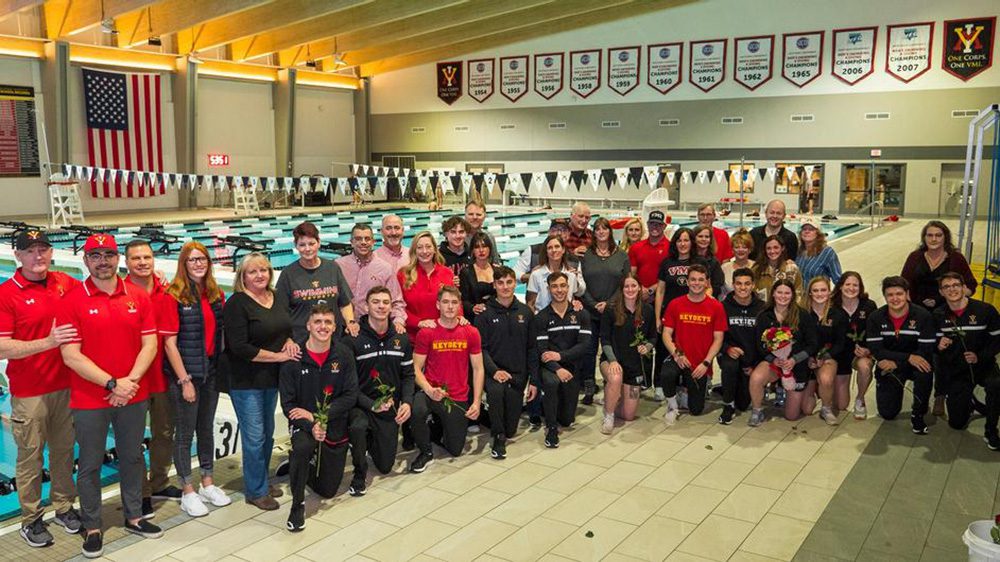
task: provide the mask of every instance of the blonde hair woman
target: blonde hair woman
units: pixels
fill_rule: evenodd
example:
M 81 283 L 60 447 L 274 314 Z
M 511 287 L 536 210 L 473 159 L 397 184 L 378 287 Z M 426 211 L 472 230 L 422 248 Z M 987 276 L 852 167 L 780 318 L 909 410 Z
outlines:
M 438 289 L 443 285 L 454 286 L 454 273 L 446 266 L 433 234 L 429 231 L 423 231 L 416 234 L 412 240 L 409 251 L 409 263 L 397 272 L 397 276 L 405 303 L 407 312 L 406 325 L 408 336 L 413 339 L 421 327 L 432 327 L 439 315 L 436 305 Z
M 627 253 L 631 246 L 647 237 L 647 232 L 644 222 L 638 217 L 633 217 L 626 222 L 624 226 L 624 233 L 619 247 Z
M 813 278 L 808 284 L 806 292 L 803 296 L 803 308 L 811 314 L 816 325 L 817 343 L 817 355 L 809 359 L 809 367 L 813 370 L 817 383 L 817 393 L 822 402 L 820 417 L 829 425 L 835 425 L 839 423 L 838 417 L 834 411 L 837 407 L 835 403 L 835 386 L 838 371 L 837 358 L 841 356 L 847 341 L 848 317 L 840 307 L 832 305 L 832 284 L 829 278 L 822 276 Z

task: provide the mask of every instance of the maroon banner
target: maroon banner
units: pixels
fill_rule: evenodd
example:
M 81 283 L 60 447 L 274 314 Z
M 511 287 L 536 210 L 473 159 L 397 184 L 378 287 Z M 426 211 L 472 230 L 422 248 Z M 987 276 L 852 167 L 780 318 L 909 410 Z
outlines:
M 647 82 L 650 87 L 662 94 L 666 94 L 675 88 L 681 81 L 681 75 L 683 64 L 683 42 L 649 45 L 647 49 Z
M 942 67 L 945 71 L 962 80 L 967 81 L 991 67 L 994 48 L 996 16 L 990 17 L 944 21 L 944 50 L 942 60 Z
M 563 89 L 563 71 L 564 53 L 547 53 L 534 55 L 534 91 L 546 99 L 550 99 Z
M 467 88 L 470 97 L 481 104 L 487 99 L 493 95 L 495 84 L 495 59 L 489 58 L 490 59 L 470 60 L 467 64 L 467 75 L 468 83 Z
M 927 72 L 930 67 L 930 62 L 933 45 L 934 22 L 922 22 L 887 26 L 886 64 L 885 69 L 887 73 L 905 83 L 909 82 Z
M 459 99 L 462 95 L 462 72 L 463 64 L 460 60 L 451 62 L 441 62 L 437 63 L 437 95 L 441 100 L 450 105 Z

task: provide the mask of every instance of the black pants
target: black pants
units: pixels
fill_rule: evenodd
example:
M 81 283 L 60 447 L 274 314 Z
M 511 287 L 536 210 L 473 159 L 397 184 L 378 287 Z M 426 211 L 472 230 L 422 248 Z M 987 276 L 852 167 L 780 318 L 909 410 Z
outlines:
M 517 378 L 504 383 L 497 382 L 493 377 L 486 377 L 485 383 L 491 432 L 492 436 L 502 436 L 510 438 L 517 432 L 523 402 L 524 386 L 517 384 Z
M 348 446 L 346 442 L 333 446 L 317 442 L 310 432 L 298 430 L 294 432 L 291 438 L 292 448 L 290 455 L 289 477 L 293 505 L 300 505 L 304 500 L 306 485 L 323 498 L 332 498 L 336 493 L 344 474 Z M 319 462 L 319 468 L 316 467 L 315 462 Z
M 431 435 L 428 419 L 431 415 L 439 420 L 442 431 L 442 446 L 453 456 L 459 456 L 464 448 L 467 430 L 467 419 L 462 409 L 468 407 L 468 402 L 457 402 L 461 408 L 452 407 L 450 413 L 446 407 L 444 401 L 432 401 L 423 391 L 418 391 L 415 395 L 412 407 L 411 428 L 416 446 L 421 452 L 432 452 Z
M 658 333 L 655 342 L 655 358 L 658 359 L 654 361 L 651 386 L 663 388 L 663 369 L 664 361 L 661 359 L 670 357 L 669 353 L 666 349 L 662 338 L 662 334 Z
M 975 383 L 968 369 L 951 373 L 947 397 L 948 422 L 951 427 L 957 429 L 963 429 L 967 426 L 973 412 L 973 392 L 976 385 L 983 386 L 986 392 L 986 409 L 985 432 L 988 436 L 998 432 L 998 420 L 1000 420 L 1000 373 L 994 365 L 989 370 L 975 374 Z
M 745 411 L 749 408 L 751 401 L 749 390 L 749 376 L 744 373 L 741 361 L 732 359 L 724 353 L 718 355 L 717 359 L 721 372 L 723 402 L 727 404 L 734 404 L 737 410 Z
M 922 416 L 926 414 L 933 387 L 933 374 L 920 372 L 916 369 L 904 367 L 887 373 L 876 368 L 875 372 L 876 390 L 876 400 L 878 412 L 883 419 L 890 420 L 895 419 L 901 411 L 904 392 L 904 386 L 907 381 L 913 381 L 913 397 L 912 416 Z
M 591 314 L 591 328 L 592 334 L 588 346 L 586 354 L 580 361 L 579 374 L 581 388 L 585 391 L 595 389 L 596 379 L 595 375 L 597 364 L 597 358 L 600 348 L 600 314 Z
M 697 380 L 692 377 L 690 369 L 681 369 L 674 361 L 671 356 L 662 364 L 661 379 L 662 387 L 665 395 L 668 399 L 676 396 L 678 384 L 687 389 L 689 414 L 698 415 L 704 413 L 706 388 L 710 378 L 707 374 Z
M 545 368 L 541 369 L 543 407 L 546 426 L 550 428 L 560 425 L 568 427 L 574 423 L 577 403 L 581 382 L 577 376 L 573 376 L 568 382 L 562 382 L 554 372 Z
M 370 454 L 377 470 L 382 474 L 386 474 L 391 471 L 396 456 L 399 432 L 398 426 L 390 413 L 380 415 L 368 410 L 356 407 L 349 412 L 349 439 L 354 470 L 353 479 L 358 480 L 363 480 L 367 474 L 368 466 L 367 458 Z

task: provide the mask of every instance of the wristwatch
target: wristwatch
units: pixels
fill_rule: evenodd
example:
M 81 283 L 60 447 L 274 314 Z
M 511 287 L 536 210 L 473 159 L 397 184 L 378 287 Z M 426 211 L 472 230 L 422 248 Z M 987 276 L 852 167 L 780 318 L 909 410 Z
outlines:
M 701 363 L 707 368 L 710 368 L 711 366 L 711 362 L 707 360 L 705 360 Z
M 111 378 L 104 386 L 105 390 L 109 392 L 113 391 L 116 388 L 117 384 L 117 379 L 113 378 Z

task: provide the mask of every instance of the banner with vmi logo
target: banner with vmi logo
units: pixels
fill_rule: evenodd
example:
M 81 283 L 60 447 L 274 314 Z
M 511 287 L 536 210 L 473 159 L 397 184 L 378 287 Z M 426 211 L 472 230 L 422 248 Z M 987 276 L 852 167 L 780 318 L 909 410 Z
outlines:
M 942 62 L 942 66 L 945 71 L 962 80 L 967 81 L 992 66 L 995 35 L 996 16 L 986 18 L 979 18 L 944 21 L 944 50 Z
M 886 72 L 905 83 L 909 82 L 925 73 L 929 70 L 933 42 L 934 22 L 922 22 L 887 26 Z
M 438 97 L 447 104 L 451 105 L 461 97 L 463 92 L 463 78 L 462 73 L 463 65 L 462 61 L 454 61 L 452 62 L 441 62 L 437 63 L 437 81 Z

